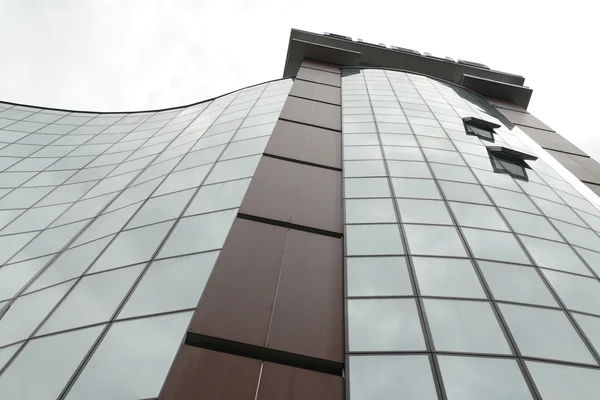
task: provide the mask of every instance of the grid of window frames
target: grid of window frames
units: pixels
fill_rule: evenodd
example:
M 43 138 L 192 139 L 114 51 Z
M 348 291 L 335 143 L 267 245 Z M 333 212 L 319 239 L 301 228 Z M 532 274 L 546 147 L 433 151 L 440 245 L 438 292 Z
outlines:
M 201 104 L 162 112 L 119 114 L 76 113 L 0 104 L 0 399 L 87 399 L 143 399 L 157 396 L 220 250 L 293 82 L 288 79 L 252 87 Z
M 472 93 L 422 76 L 392 71 L 345 69 L 342 77 L 343 159 L 345 218 L 345 259 L 348 386 L 350 400 L 401 399 L 597 399 L 600 388 L 600 212 L 544 161 L 528 161 L 527 180 L 517 180 L 507 174 L 495 173 L 485 146 L 487 142 L 465 132 L 462 118 L 475 117 L 501 125 L 496 131 L 495 145 L 531 154 L 536 154 L 496 118 L 496 111 Z

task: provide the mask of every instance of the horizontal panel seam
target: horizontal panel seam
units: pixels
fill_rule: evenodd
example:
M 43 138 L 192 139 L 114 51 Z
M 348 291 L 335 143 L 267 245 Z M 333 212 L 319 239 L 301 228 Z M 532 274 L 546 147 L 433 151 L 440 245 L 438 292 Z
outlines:
M 330 170 L 341 172 L 343 170 L 340 168 L 334 167 L 326 165 L 315 163 L 310 162 L 298 159 L 291 158 L 277 155 L 276 154 L 268 153 L 264 152 L 263 156 L 267 157 L 296 163 L 315 167 Z
M 335 232 L 303 225 L 291 223 L 290 222 L 272 219 L 254 215 L 243 213 L 238 213 L 237 217 L 243 219 L 266 224 L 273 225 L 296 230 L 331 237 L 340 239 L 344 235 L 340 232 Z

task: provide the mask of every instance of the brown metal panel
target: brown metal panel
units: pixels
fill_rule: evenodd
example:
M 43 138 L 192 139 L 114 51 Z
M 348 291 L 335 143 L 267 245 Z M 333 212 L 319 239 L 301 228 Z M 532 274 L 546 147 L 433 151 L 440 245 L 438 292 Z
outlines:
M 288 97 L 281 113 L 280 118 L 296 122 L 303 123 L 333 130 L 341 131 L 341 107 L 336 105 L 332 105 L 314 101 L 293 97 Z
M 279 120 L 276 125 L 266 148 L 265 153 L 288 158 L 336 168 L 341 168 L 341 134 L 338 132 L 283 120 Z
M 272 225 L 245 220 L 237 218 L 235 221 L 206 286 L 190 325 L 189 331 L 205 335 L 261 346 L 265 344 L 274 301 L 285 243 L 287 229 Z
M 341 86 L 341 79 L 339 73 L 333 73 L 307 68 L 300 68 L 298 72 L 297 77 L 299 79 L 329 85 L 339 87 Z
M 342 179 L 341 172 L 337 171 L 303 165 L 301 178 L 297 185 L 296 196 L 291 222 L 295 224 L 316 228 L 338 233 L 342 233 L 342 215 L 341 204 L 342 190 L 341 185 Z
M 585 181 L 600 184 L 600 180 L 594 174 L 584 167 L 581 163 L 582 160 L 588 160 L 590 159 L 570 154 L 547 150 L 552 156 L 579 179 Z
M 555 132 L 554 130 L 532 115 L 528 113 L 524 113 L 505 109 L 501 108 L 496 109 L 505 116 L 512 122 L 518 125 L 522 125 Z
M 275 220 L 333 232 L 341 233 L 341 172 L 267 157 L 263 157 L 252 180 L 240 209 L 241 213 Z
M 182 345 L 174 361 L 170 371 L 161 391 L 159 400 L 190 400 L 221 399 L 254 400 L 260 372 L 261 361 L 198 348 L 185 345 Z
M 341 103 L 341 99 L 340 88 L 299 80 L 295 80 L 295 81 L 289 94 L 298 97 L 340 105 Z
M 296 368 L 265 362 L 263 368 L 258 393 L 257 400 L 344 400 L 344 383 L 343 378 Z
M 339 65 L 336 65 L 324 63 L 319 61 L 311 60 L 306 60 L 306 59 L 302 62 L 301 67 L 310 68 L 324 71 L 332 73 L 340 74 L 340 69 Z
M 272 219 L 289 223 L 291 221 L 294 203 L 296 186 L 301 177 L 302 169 L 302 165 L 297 163 L 289 162 L 263 156 L 256 171 L 240 208 L 241 213 Z
M 523 126 L 519 126 L 520 129 L 535 141 L 543 148 L 579 155 L 585 157 L 589 157 L 588 155 L 559 134 L 543 130 Z
M 343 252 L 341 239 L 301 231 L 289 230 L 286 249 L 268 342 L 268 347 L 284 351 L 343 363 L 344 353 L 343 300 Z

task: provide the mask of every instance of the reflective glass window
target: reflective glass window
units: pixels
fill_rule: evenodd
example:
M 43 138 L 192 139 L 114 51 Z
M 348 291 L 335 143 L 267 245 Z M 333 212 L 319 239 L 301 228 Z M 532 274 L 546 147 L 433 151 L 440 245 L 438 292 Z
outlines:
M 166 377 L 191 316 L 191 313 L 188 312 L 115 323 L 111 328 L 73 386 L 66 398 L 71 400 L 84 398 L 90 400 L 121 399 L 141 399 L 157 397 Z
M 458 234 L 455 227 L 434 226 L 422 225 L 405 225 L 404 227 L 407 237 L 407 239 L 411 254 L 467 257 L 467 254 Z
M 508 230 L 508 228 L 502 219 L 497 210 L 493 207 L 471 204 L 453 202 L 449 202 L 450 206 L 459 225 L 469 227 L 474 227 L 487 229 L 504 230 Z
M 388 255 L 403 254 L 404 250 L 398 225 L 393 224 L 381 224 L 379 225 L 347 225 L 345 239 L 347 255 Z
M 483 230 L 466 228 L 462 228 L 468 244 L 475 258 L 489 259 L 492 260 L 529 264 L 529 260 L 516 240 L 512 233 L 508 233 Z
M 496 358 L 437 356 L 441 371 L 448 400 L 477 400 L 481 399 L 492 400 L 519 399 L 524 400 L 533 398 L 518 365 L 515 360 Z
M 494 299 L 499 300 L 557 307 L 559 307 L 547 286 L 542 280 L 534 268 L 513 265 L 482 261 L 478 261 L 479 266 L 492 293 Z
M 440 193 L 434 181 L 430 179 L 422 179 L 400 178 L 393 178 L 391 179 L 394 190 L 395 197 L 406 197 L 424 199 L 441 199 Z
M 510 354 L 512 353 L 508 345 L 492 308 L 488 302 L 479 302 L 456 300 L 423 299 L 425 309 L 436 350 L 445 351 Z
M 567 245 L 563 243 L 554 242 L 531 237 L 520 236 L 520 238 L 537 265 L 540 266 L 565 271 L 590 275 L 589 271 L 571 248 Z
M 600 283 L 597 279 L 589 278 L 548 270 L 543 270 L 544 274 L 563 302 L 568 309 L 596 314 L 600 314 Z
M 52 400 L 57 398 L 87 353 L 102 330 L 102 325 L 89 328 L 41 338 L 30 341 L 0 378 L 0 397 L 4 399 L 35 400 L 45 399 Z
M 563 311 L 505 304 L 498 304 L 521 353 L 526 356 L 594 364 L 594 359 Z
M 370 356 L 349 356 L 349 389 L 352 400 L 393 399 L 408 399 L 431 400 L 438 399 L 430 365 L 429 358 L 423 355 L 396 355 Z
M 219 249 L 222 247 L 228 233 L 237 214 L 237 209 L 183 218 L 179 220 L 172 233 L 159 254 L 160 257 L 165 257 Z
M 487 204 L 491 204 L 487 196 L 480 185 L 476 185 L 456 182 L 440 181 L 439 184 L 447 200 L 462 201 L 473 203 Z
M 390 199 L 353 199 L 345 201 L 345 217 L 346 223 L 374 223 L 397 222 L 392 200 Z
M 585 368 L 556 364 L 528 361 L 526 361 L 526 365 L 531 374 L 535 384 L 544 400 L 560 400 L 567 399 L 590 400 L 596 400 L 600 391 L 600 370 L 596 369 Z
M 412 257 L 413 264 L 421 295 L 430 296 L 453 297 L 482 298 L 486 297 L 478 277 L 474 270 L 470 260 L 458 259 L 430 258 L 422 257 Z
M 445 203 L 441 201 L 416 199 L 397 199 L 397 202 L 402 222 L 407 223 L 420 223 L 443 224 L 452 225 L 453 223 L 447 210 Z
M 415 299 L 369 299 L 367 300 L 348 300 L 348 333 L 349 341 L 348 345 L 350 351 L 398 351 L 425 350 L 425 343 Z
M 82 278 L 45 323 L 37 333 L 44 334 L 93 324 L 110 320 L 115 311 L 142 270 L 142 265 L 130 267 L 92 275 Z
M 380 296 L 409 295 L 413 294 L 412 287 L 405 258 L 401 257 L 351 257 L 346 259 L 347 296 Z

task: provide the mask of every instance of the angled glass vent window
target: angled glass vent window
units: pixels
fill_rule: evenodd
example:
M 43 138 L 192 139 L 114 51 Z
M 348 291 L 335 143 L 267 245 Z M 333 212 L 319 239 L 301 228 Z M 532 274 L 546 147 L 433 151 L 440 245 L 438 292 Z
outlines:
M 487 147 L 494 171 L 498 173 L 505 173 L 510 175 L 515 178 L 527 181 L 528 179 L 526 170 L 530 168 L 524 160 L 535 160 L 538 158 L 532 155 L 503 147 L 497 147 Z
M 471 135 L 479 137 L 481 139 L 489 141 L 494 142 L 494 129 L 500 128 L 500 125 L 495 124 L 487 121 L 473 117 L 467 117 L 463 119 L 467 135 Z

